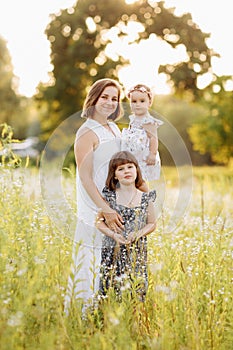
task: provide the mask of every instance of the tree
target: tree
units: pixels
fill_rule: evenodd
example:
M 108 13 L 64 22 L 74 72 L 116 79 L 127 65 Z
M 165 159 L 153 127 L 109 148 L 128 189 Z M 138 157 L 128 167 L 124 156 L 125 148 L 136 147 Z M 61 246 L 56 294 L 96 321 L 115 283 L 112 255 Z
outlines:
M 0 107 L 1 105 L 0 112 L 0 124 L 4 123 L 11 124 L 13 114 L 18 107 L 19 103 L 19 99 L 16 94 L 13 88 L 14 82 L 13 68 L 11 63 L 11 59 L 7 48 L 5 40 L 0 36 Z
M 112 59 L 106 52 L 106 48 L 115 38 L 109 34 L 113 33 L 118 40 L 127 37 L 127 26 L 129 22 L 135 22 L 143 26 L 144 30 L 138 32 L 135 41 L 146 40 L 151 34 L 156 35 L 164 40 L 173 47 L 183 44 L 186 48 L 189 60 L 171 68 L 169 65 L 160 68 L 160 72 L 165 72 L 172 83 L 175 92 L 181 94 L 188 92 L 194 100 L 198 95 L 198 89 L 196 84 L 198 75 L 207 72 L 210 67 L 211 57 L 216 54 L 206 45 L 205 40 L 210 36 L 202 32 L 193 21 L 190 14 L 186 14 L 180 17 L 174 16 L 174 9 L 166 9 L 163 2 L 141 0 L 129 5 L 123 0 L 114 1 L 99 0 L 95 2 L 91 0 L 79 0 L 73 8 L 61 11 L 58 15 L 53 15 L 46 31 L 47 36 L 51 44 L 51 62 L 54 66 L 50 86 L 40 85 L 39 93 L 36 97 L 38 101 L 47 101 L 50 119 L 46 118 L 46 127 L 41 126 L 49 132 L 63 120 L 81 108 L 89 86 L 96 80 L 103 77 L 117 78 L 119 68 L 128 63 L 118 52 Z M 197 64 L 199 68 L 197 74 Z
M 203 155 L 193 149 L 193 146 L 189 135 L 187 131 L 203 114 L 205 111 L 204 107 L 197 103 L 190 103 L 184 99 L 181 99 L 178 97 L 170 95 L 163 95 L 161 96 L 157 96 L 154 100 L 154 110 L 161 115 L 165 117 L 165 126 L 168 121 L 173 127 L 172 128 L 163 127 L 159 128 L 158 135 L 163 140 L 169 140 L 170 143 L 176 145 L 176 140 L 177 136 L 172 130 L 174 127 L 178 133 L 180 138 L 182 139 L 190 155 L 191 160 L 193 165 L 212 164 L 209 153 Z M 161 141 L 159 144 L 160 151 L 162 158 L 163 165 L 170 165 L 174 164 L 172 157 L 168 152 L 166 148 L 166 142 L 164 145 Z M 182 147 L 180 150 L 177 146 L 174 146 L 177 152 L 182 153 L 183 147 L 184 146 L 180 144 Z
M 213 161 L 220 164 L 228 164 L 233 155 L 233 111 L 233 96 L 232 91 L 226 91 L 226 82 L 233 77 L 226 76 L 221 77 L 216 77 L 215 81 L 210 84 L 205 90 L 204 96 L 201 103 L 205 108 L 205 112 L 188 130 L 194 149 L 198 151 L 202 154 L 210 153 Z

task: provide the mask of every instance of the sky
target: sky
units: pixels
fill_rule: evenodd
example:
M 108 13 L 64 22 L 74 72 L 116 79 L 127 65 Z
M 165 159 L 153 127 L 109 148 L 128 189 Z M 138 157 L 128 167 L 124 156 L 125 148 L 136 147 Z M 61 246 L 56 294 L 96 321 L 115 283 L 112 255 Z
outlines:
M 52 13 L 57 13 L 59 9 L 71 7 L 76 1 L 74 0 L 1 0 L 0 3 L 0 35 L 6 40 L 8 49 L 11 56 L 14 72 L 18 80 L 19 87 L 18 90 L 20 94 L 30 97 L 36 92 L 36 86 L 41 82 L 47 82 L 49 78 L 48 72 L 52 70 L 50 62 L 50 46 L 44 31 L 50 20 L 48 16 Z M 216 1 L 210 0 L 165 0 L 166 7 L 176 7 L 175 14 L 180 15 L 185 12 L 191 13 L 193 19 L 203 32 L 212 34 L 210 38 L 207 42 L 208 46 L 221 55 L 221 58 L 216 58 L 212 60 L 213 71 L 218 75 L 233 75 L 233 39 L 232 41 L 233 26 L 231 6 L 231 1 L 227 0 Z M 169 93 L 169 89 L 166 83 L 165 75 L 158 75 L 157 71 L 160 64 L 171 63 L 177 63 L 181 58 L 185 58 L 185 51 L 181 48 L 176 50 L 169 47 L 170 46 L 154 36 L 151 39 L 139 45 L 133 45 L 129 48 L 122 47 L 122 51 L 131 62 L 130 67 L 123 69 L 118 76 L 122 84 L 127 88 L 139 82 L 149 85 L 155 93 Z M 209 81 L 205 79 L 200 84 L 205 84 Z

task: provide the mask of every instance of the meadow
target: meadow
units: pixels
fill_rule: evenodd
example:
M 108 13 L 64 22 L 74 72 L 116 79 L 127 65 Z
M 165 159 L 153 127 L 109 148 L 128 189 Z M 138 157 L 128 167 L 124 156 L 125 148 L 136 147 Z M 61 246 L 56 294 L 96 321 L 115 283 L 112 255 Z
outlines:
M 150 283 L 146 301 L 143 305 L 136 299 L 130 298 L 126 290 L 121 303 L 116 302 L 112 294 L 96 309 L 88 315 L 87 319 L 82 319 L 79 305 L 73 305 L 68 317 L 64 314 L 63 304 L 71 261 L 72 241 L 69 230 L 61 229 L 54 222 L 45 205 L 40 191 L 39 172 L 37 168 L 25 168 L 13 169 L 5 167 L 0 169 L 0 210 L 1 214 L 0 225 L 0 350 L 7 350 L 113 350 L 228 350 L 233 349 L 233 244 L 233 169 L 224 167 L 207 167 L 193 168 L 193 184 L 190 202 L 177 227 L 171 232 L 166 231 L 166 224 L 171 216 L 173 195 L 178 189 L 176 172 L 172 167 L 165 170 L 166 198 L 155 232 L 149 236 L 149 274 Z M 63 173 L 63 188 L 71 209 L 68 214 L 57 207 L 53 214 L 61 217 L 75 212 L 75 187 L 74 170 Z M 74 228 L 70 222 L 70 232 Z M 76 220 L 74 214 L 71 220 Z

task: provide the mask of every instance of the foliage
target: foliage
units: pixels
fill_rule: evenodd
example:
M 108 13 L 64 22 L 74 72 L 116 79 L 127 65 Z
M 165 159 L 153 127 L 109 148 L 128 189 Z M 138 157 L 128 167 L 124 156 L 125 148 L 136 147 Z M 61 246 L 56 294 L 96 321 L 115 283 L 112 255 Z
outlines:
M 0 164 L 1 166 L 5 166 L 7 164 L 11 166 L 17 166 L 21 164 L 21 160 L 19 156 L 14 153 L 11 146 L 12 142 L 20 142 L 16 139 L 13 139 L 13 128 L 5 123 L 2 124 L 0 124 Z
M 16 94 L 14 90 L 15 80 L 13 73 L 13 68 L 11 63 L 11 59 L 7 48 L 5 40 L 0 36 L 0 107 L 1 105 L 0 114 L 0 123 L 5 123 L 11 124 L 12 116 L 17 108 L 19 103 L 19 99 Z
M 193 144 L 194 149 L 200 152 L 201 154 L 210 153 L 213 161 L 220 164 L 228 164 L 233 156 L 233 96 L 232 91 L 225 91 L 225 85 L 229 77 L 222 77 L 217 79 L 205 90 L 204 99 L 200 102 L 205 108 L 203 115 L 190 127 L 188 131 Z
M 168 197 L 156 231 L 149 236 L 150 287 L 145 305 L 140 305 L 136 300 L 131 301 L 126 292 L 122 303 L 116 303 L 113 297 L 107 298 L 101 306 L 89 314 L 87 320 L 82 319 L 79 306 L 73 306 L 68 318 L 63 312 L 63 303 L 72 254 L 72 242 L 65 232 L 61 233 L 48 216 L 40 194 L 37 172 L 33 169 L 1 169 L 0 184 L 0 209 L 2 218 L 0 222 L 0 252 L 1 256 L 0 273 L 0 349 L 5 350 L 16 350 L 87 349 L 100 350 L 109 349 L 168 350 L 187 349 L 223 350 L 233 348 L 232 255 L 232 201 L 233 197 L 232 186 L 233 174 L 232 169 L 222 167 L 194 168 L 195 185 L 191 204 L 179 227 L 172 234 L 167 234 L 164 228 L 179 181 L 173 168 L 164 169 L 164 176 L 171 181 L 166 181 Z M 75 181 L 68 176 L 64 178 L 64 192 L 72 195 L 69 201 L 75 200 Z M 63 211 L 59 213 L 60 217 L 66 215 Z
M 19 139 L 23 139 L 30 134 L 31 124 L 30 126 L 31 121 L 33 123 L 32 117 L 35 113 L 32 107 L 32 100 L 17 94 L 17 82 L 16 78 L 13 73 L 13 68 L 11 63 L 11 59 L 5 42 L 0 36 L 0 107 L 1 105 L 0 114 L 0 124 L 4 124 L 11 125 L 13 129 L 15 137 Z
M 192 104 L 187 101 L 176 96 L 164 95 L 166 96 L 159 96 L 155 97 L 154 102 L 153 108 L 161 115 L 165 118 L 165 124 L 158 131 L 159 138 L 165 140 L 169 140 L 170 143 L 176 145 L 176 152 L 181 152 L 182 150 L 178 148 L 177 143 L 177 135 L 173 133 L 172 135 L 169 130 L 166 126 L 169 122 L 177 132 L 179 136 L 183 141 L 190 155 L 193 165 L 211 164 L 210 158 L 208 154 L 202 155 L 198 152 L 193 149 L 189 134 L 188 135 L 187 129 L 189 128 L 203 115 L 204 107 L 197 103 L 192 103 Z M 173 161 L 166 147 L 166 143 L 160 142 L 159 144 L 159 148 L 163 165 L 172 165 Z
M 119 43 L 127 39 L 129 44 L 136 41 L 145 40 L 151 35 L 156 35 L 173 47 L 184 45 L 188 55 L 188 62 L 182 63 L 175 67 L 166 66 L 161 68 L 172 82 L 175 92 L 182 94 L 187 92 L 194 98 L 199 94 L 196 84 L 198 75 L 207 72 L 210 67 L 211 57 L 217 54 L 209 49 L 205 42 L 209 35 L 202 32 L 193 21 L 190 14 L 186 14 L 180 17 L 175 16 L 173 9 L 167 9 L 162 2 L 150 2 L 145 0 L 137 1 L 132 4 L 126 4 L 124 0 L 114 1 L 108 1 L 100 0 L 94 3 L 90 0 L 79 0 L 75 6 L 52 16 L 51 21 L 47 28 L 46 33 L 51 45 L 51 62 L 54 68 L 52 73 L 50 86 L 40 85 L 40 92 L 36 98 L 40 101 L 47 101 L 49 108 L 49 123 L 46 115 L 46 124 L 42 130 L 49 131 L 58 125 L 61 121 L 82 108 L 83 101 L 86 95 L 88 87 L 97 79 L 105 77 L 117 78 L 119 68 L 128 63 L 120 53 L 121 50 L 114 52 L 114 58 L 107 53 L 106 47 L 117 39 Z M 127 34 L 127 25 L 131 22 L 139 24 L 143 29 L 139 29 L 135 39 L 130 39 Z M 197 64 L 199 68 L 198 74 L 196 68 Z

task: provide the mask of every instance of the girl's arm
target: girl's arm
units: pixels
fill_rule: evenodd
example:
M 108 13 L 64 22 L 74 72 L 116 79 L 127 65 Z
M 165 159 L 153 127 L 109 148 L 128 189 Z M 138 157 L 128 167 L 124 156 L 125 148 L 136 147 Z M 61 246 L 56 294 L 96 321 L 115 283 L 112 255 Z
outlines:
M 116 241 L 117 244 L 126 244 L 126 241 L 122 234 L 116 232 L 112 230 L 105 224 L 103 216 L 101 214 L 97 216 L 96 225 L 96 226 L 102 233 Z
M 121 215 L 119 215 L 116 211 L 109 207 L 107 203 L 102 197 L 97 188 L 93 179 L 93 153 L 94 149 L 98 146 L 98 139 L 94 132 L 88 129 L 81 129 L 77 136 L 74 147 L 75 158 L 79 173 L 80 179 L 86 191 L 90 197 L 99 209 L 103 214 L 107 225 L 112 227 L 115 231 L 123 228 Z
M 147 235 L 155 230 L 156 226 L 156 220 L 154 204 L 153 202 L 149 202 L 148 206 L 147 217 L 147 222 L 145 226 L 143 228 L 136 232 L 132 232 L 128 237 L 127 240 L 127 244 L 130 244 Z

